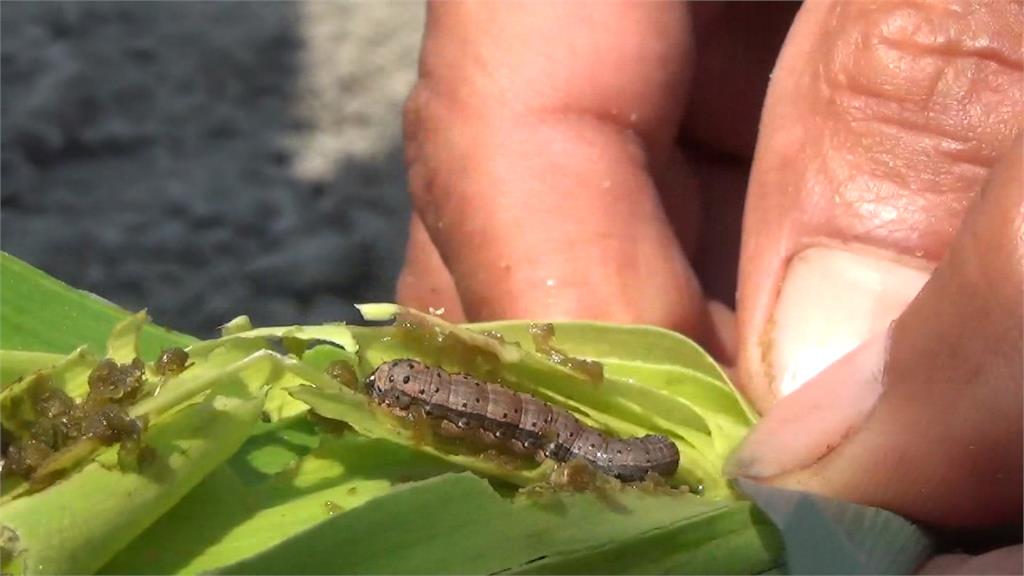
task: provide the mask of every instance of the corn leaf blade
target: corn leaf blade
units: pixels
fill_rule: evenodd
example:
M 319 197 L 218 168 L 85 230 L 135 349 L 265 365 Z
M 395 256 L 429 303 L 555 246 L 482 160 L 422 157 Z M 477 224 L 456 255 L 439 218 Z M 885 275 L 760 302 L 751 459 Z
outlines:
M 0 525 L 4 532 L 15 535 L 17 544 L 4 556 L 10 570 L 26 573 L 91 573 L 103 565 L 108 559 L 172 506 L 210 471 L 237 449 L 258 417 L 262 399 L 254 396 L 249 388 L 229 381 L 206 401 L 184 409 L 174 417 L 156 423 L 146 436 L 146 442 L 156 450 L 158 466 L 152 476 L 119 470 L 116 466 L 94 462 L 67 478 L 39 492 L 15 500 L 0 507 Z
M 0 349 L 67 354 L 85 344 L 94 355 L 102 355 L 106 349 L 108 337 L 115 326 L 127 315 L 126 311 L 99 297 L 67 285 L 9 254 L 0 251 Z M 147 323 L 141 331 L 139 346 L 144 359 L 154 359 L 162 348 L 173 346 L 185 346 L 196 340 L 191 337 Z
M 257 424 L 257 431 L 224 465 L 216 469 L 174 507 L 101 569 L 104 574 L 142 574 L 219 572 L 224 566 L 240 562 L 389 492 L 393 486 L 438 475 L 454 469 L 440 461 L 387 441 L 365 438 L 355 434 L 323 435 L 304 416 L 269 424 Z
M 470 474 L 447 475 L 401 488 L 316 527 L 303 536 L 285 542 L 257 556 L 223 569 L 227 574 L 332 573 L 364 574 L 493 573 L 520 568 L 545 559 L 573 554 L 593 554 L 631 538 L 639 538 L 675 527 L 694 526 L 693 535 L 709 544 L 722 534 L 717 529 L 733 530 L 729 522 L 705 522 L 708 517 L 749 514 L 749 505 L 717 502 L 690 495 L 661 496 L 637 491 L 613 496 L 619 500 L 612 504 L 592 494 L 557 494 L 550 501 L 522 499 L 510 501 L 499 496 L 486 482 Z M 771 539 L 733 551 L 732 565 L 747 573 L 758 573 L 774 566 L 777 550 Z M 688 564 L 685 555 L 667 563 L 672 573 L 699 573 L 708 563 Z M 321 550 L 337 550 L 336 554 L 324 555 Z M 619 567 L 628 572 L 633 570 L 620 562 Z

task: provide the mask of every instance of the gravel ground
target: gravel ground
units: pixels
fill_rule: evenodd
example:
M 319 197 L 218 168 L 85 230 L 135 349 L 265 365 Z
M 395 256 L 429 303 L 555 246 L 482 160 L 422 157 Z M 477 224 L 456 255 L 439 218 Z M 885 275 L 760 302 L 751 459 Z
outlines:
M 423 16 L 422 3 L 251 3 L 75 2 L 7 3 L 0 10 L 0 98 L 2 171 L 0 175 L 0 242 L 2 248 L 73 285 L 95 292 L 132 310 L 147 307 L 157 322 L 200 336 L 212 335 L 218 325 L 243 312 L 260 325 L 354 319 L 353 302 L 391 299 L 405 239 L 408 210 L 400 141 L 400 106 L 413 80 Z

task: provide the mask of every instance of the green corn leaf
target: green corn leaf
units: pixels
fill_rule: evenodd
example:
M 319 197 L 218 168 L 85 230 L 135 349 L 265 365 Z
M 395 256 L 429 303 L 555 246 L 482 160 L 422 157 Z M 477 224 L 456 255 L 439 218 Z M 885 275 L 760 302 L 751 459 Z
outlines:
M 125 364 L 140 356 L 138 348 L 138 340 L 141 332 L 148 319 L 148 314 L 143 310 L 119 322 L 114 326 L 107 340 L 107 346 L 106 357 L 111 359 L 120 364 Z
M 436 476 L 453 469 L 450 465 L 387 441 L 370 439 L 351 433 L 322 435 L 304 416 L 257 426 L 257 431 L 239 450 L 145 532 L 104 566 L 101 572 L 111 574 L 220 572 L 222 567 L 247 559 L 388 493 L 395 486 Z M 334 554 L 346 557 L 350 552 L 332 544 L 310 561 L 319 562 Z M 409 518 L 391 518 L 396 526 L 409 522 Z M 329 571 L 325 563 L 319 571 Z
M 153 466 L 143 473 L 122 471 L 117 467 L 116 446 L 108 449 L 95 461 L 63 480 L 34 494 L 21 497 L 0 506 L 0 530 L 9 537 L 4 556 L 4 571 L 23 573 L 90 573 L 97 569 L 173 505 L 208 472 L 237 449 L 247 436 L 260 411 L 262 398 L 253 395 L 252 388 L 227 378 L 205 401 L 180 410 L 174 417 L 156 421 L 145 435 L 145 440 L 157 453 Z
M 67 354 L 85 344 L 94 355 L 104 354 L 110 332 L 127 314 L 124 310 L 101 298 L 90 293 L 74 289 L 11 255 L 0 252 L 0 349 Z M 143 359 L 153 359 L 163 348 L 188 345 L 196 339 L 148 323 L 141 331 L 139 346 Z
M 51 367 L 63 360 L 65 355 L 42 352 L 29 352 L 13 350 L 0 350 L 0 392 L 17 380 L 26 376 L 35 371 Z
M 333 496 L 315 491 L 310 495 L 296 497 L 289 505 L 290 514 L 271 506 L 274 516 L 268 516 L 262 506 L 250 504 L 219 518 L 234 518 L 230 526 L 220 526 L 224 533 L 221 541 L 190 560 L 187 552 L 198 547 L 200 542 L 172 533 L 179 509 L 184 519 L 190 510 L 217 509 L 210 498 L 201 498 L 205 492 L 212 496 L 221 492 L 213 488 L 215 483 L 236 484 L 235 494 L 244 493 L 244 487 L 230 481 L 231 476 L 218 471 L 149 532 L 123 551 L 105 570 L 113 572 L 136 572 L 163 552 L 164 567 L 190 570 L 218 570 L 229 561 L 245 557 L 245 551 L 259 550 L 284 536 L 279 532 L 269 538 L 263 535 L 269 518 L 294 517 L 296 522 L 284 534 L 295 531 L 289 543 L 298 547 L 319 532 L 314 527 L 327 520 L 325 509 L 338 513 L 365 502 L 362 498 L 344 499 L 338 497 L 336 488 Z M 317 387 L 303 386 L 292 389 L 292 393 L 318 407 L 321 413 L 347 422 L 362 432 L 391 441 L 392 449 L 401 449 L 401 445 L 410 445 L 410 438 L 401 436 L 406 430 L 400 426 L 389 427 L 390 417 L 369 405 L 365 397 L 340 386 L 312 365 L 284 360 L 288 370 Z M 348 344 L 348 339 L 309 332 L 304 334 L 292 327 L 235 332 L 222 342 L 288 337 Z M 451 455 L 435 449 L 428 444 L 416 446 L 412 441 L 413 448 L 445 459 L 462 467 L 502 476 L 486 469 L 486 462 L 477 458 Z M 737 541 L 761 541 L 764 524 L 758 530 L 748 521 Z M 552 561 L 574 562 L 571 558 L 583 559 L 576 550 L 552 551 Z M 545 469 L 543 474 L 511 478 L 523 484 L 532 484 L 542 481 L 550 470 Z M 215 350 L 217 345 L 205 343 L 191 350 Z M 352 359 L 350 352 L 341 351 L 329 356 Z M 295 459 L 299 470 L 305 469 L 303 456 Z M 391 486 L 382 486 L 377 501 Z M 730 540 L 722 537 L 718 545 L 726 546 Z M 712 500 L 691 498 L 694 502 L 707 503 Z M 651 556 L 665 563 L 664 554 Z M 324 399 L 335 405 L 325 408 Z M 336 480 L 344 485 L 344 479 L 339 476 Z M 161 542 L 159 547 L 152 546 L 152 542 Z M 406 522 L 401 518 L 395 518 L 394 522 Z M 242 520 L 246 511 L 251 515 Z M 298 531 L 304 525 L 311 528 Z M 340 452 L 335 458 L 345 457 Z M 315 350 L 308 359 L 313 360 Z M 167 544 L 180 543 L 178 547 Z
M 189 370 L 166 390 L 159 403 L 132 409 L 153 417 L 173 409 L 168 417 L 154 419 L 143 440 L 158 456 L 138 473 L 120 470 L 117 461 L 117 446 L 105 448 L 94 458 L 88 442 L 75 445 L 83 467 L 56 483 L 29 495 L 22 486 L 5 480 L 4 502 L 0 507 L 3 571 L 23 573 L 86 573 L 95 570 L 169 508 L 241 444 L 258 417 L 262 403 L 260 376 L 267 376 L 266 361 L 256 357 L 244 365 L 238 364 L 216 377 Z M 152 357 L 161 347 L 190 342 L 190 338 L 144 324 L 144 313 L 133 316 L 100 299 L 72 289 L 5 254 L 0 254 L 0 279 L 3 297 L 0 301 L 0 323 L 4 347 L 67 353 L 73 347 L 70 343 L 89 343 L 65 357 L 45 352 L 1 351 L 0 358 L 7 374 L 24 379 L 4 386 L 1 393 L 4 426 L 17 431 L 15 415 L 25 412 L 24 393 L 34 382 L 45 378 L 46 384 L 79 398 L 85 395 L 87 374 L 97 360 L 94 354 L 108 350 L 121 361 L 134 355 L 138 335 Z M 214 388 L 199 404 L 191 400 L 196 393 Z
M 610 495 L 605 500 L 594 494 L 560 493 L 508 500 L 496 494 L 486 482 L 468 474 L 445 476 L 403 487 L 312 529 L 308 533 L 223 570 L 227 573 L 254 574 L 357 573 L 361 574 L 484 573 L 527 571 L 531 565 L 546 562 L 560 573 L 586 572 L 620 552 L 648 553 L 650 557 L 640 558 L 641 566 L 660 566 L 660 571 L 678 573 L 736 572 L 757 574 L 774 566 L 778 552 L 777 541 L 772 539 L 770 526 L 745 504 L 727 504 L 689 495 L 660 495 L 634 491 Z M 599 571 L 605 573 L 634 571 L 627 557 L 621 557 Z M 741 532 L 753 539 L 735 538 Z
M 352 352 L 356 351 L 357 345 L 351 333 L 344 324 L 330 324 L 311 326 L 301 326 L 267 327 L 255 329 L 242 329 L 249 320 L 244 317 L 239 317 L 245 319 L 244 323 L 238 319 L 228 322 L 228 333 L 220 338 L 206 341 L 194 345 L 188 350 L 195 355 L 201 355 L 221 347 L 226 343 L 238 340 L 260 340 L 265 338 L 286 339 L 290 338 L 307 341 L 320 341 L 330 343 Z
M 573 356 L 597 358 L 682 367 L 699 373 L 713 381 L 726 382 L 727 378 L 719 365 L 705 352 L 691 340 L 675 332 L 656 327 L 587 322 L 572 321 L 558 323 L 557 346 Z M 494 330 L 502 333 L 508 339 L 525 345 L 532 342 L 529 326 L 517 321 L 500 321 L 466 325 L 476 331 Z
M 738 503 L 714 512 L 674 523 L 667 527 L 621 539 L 603 546 L 552 557 L 510 570 L 514 573 L 543 574 L 607 574 L 620 573 L 643 574 L 740 574 L 763 573 L 774 568 L 781 546 L 776 530 L 769 520 L 749 503 Z

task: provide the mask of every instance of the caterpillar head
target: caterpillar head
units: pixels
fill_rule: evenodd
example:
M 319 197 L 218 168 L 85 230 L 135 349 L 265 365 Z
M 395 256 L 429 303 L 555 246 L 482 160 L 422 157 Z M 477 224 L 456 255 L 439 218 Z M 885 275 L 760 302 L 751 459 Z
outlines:
M 417 376 L 428 368 L 417 360 L 409 359 L 396 359 L 380 365 L 366 380 L 367 391 L 373 398 L 379 398 L 396 389 L 403 389 L 417 380 Z

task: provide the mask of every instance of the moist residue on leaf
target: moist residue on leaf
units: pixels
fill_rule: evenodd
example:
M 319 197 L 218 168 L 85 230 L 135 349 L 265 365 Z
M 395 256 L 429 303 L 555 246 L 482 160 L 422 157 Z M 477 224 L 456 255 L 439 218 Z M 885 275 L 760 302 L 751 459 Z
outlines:
M 558 495 L 565 493 L 591 493 L 612 510 L 625 513 L 628 509 L 617 497 L 626 485 L 614 478 L 601 473 L 582 459 L 574 459 L 555 466 L 547 481 L 523 488 L 519 494 L 538 505 L 550 508 L 558 508 L 563 505 Z
M 330 363 L 325 370 L 327 375 L 344 386 L 354 391 L 361 392 L 361 387 L 358 376 L 353 366 L 348 362 L 344 360 L 335 360 Z
M 434 443 L 434 436 L 435 426 L 431 419 L 427 416 L 422 406 L 411 406 L 409 410 L 408 418 L 410 422 L 413 443 L 419 445 L 425 445 Z
M 557 348 L 552 343 L 555 337 L 555 329 L 552 323 L 532 323 L 529 328 L 529 332 L 533 341 L 536 352 L 547 358 L 550 362 L 569 369 L 581 375 L 594 384 L 600 384 L 604 379 L 603 364 L 597 361 L 570 356 Z
M 503 345 L 512 345 L 519 346 L 518 342 L 510 342 L 501 334 L 495 331 L 490 330 L 480 332 L 480 334 L 496 341 Z
M 396 316 L 393 326 L 394 338 L 411 349 L 421 352 L 423 360 L 431 364 L 447 368 L 454 368 L 476 374 L 482 378 L 497 382 L 501 377 L 501 360 L 496 352 L 466 340 L 456 332 L 448 330 L 441 326 L 408 311 L 404 311 Z
M 480 458 L 486 460 L 504 468 L 513 470 L 518 468 L 522 468 L 522 457 L 509 453 L 509 451 L 495 448 L 491 448 L 480 453 Z
M 548 485 L 557 490 L 577 492 L 583 492 L 601 490 L 620 490 L 624 484 L 615 478 L 602 474 L 587 462 L 581 459 L 574 459 L 556 466 L 548 481 Z
M 345 507 L 344 507 L 332 500 L 324 500 L 324 508 L 328 515 L 329 516 L 333 516 L 341 513 L 345 511 Z
M 624 513 L 629 511 L 628 507 L 618 497 L 628 491 L 664 496 L 669 495 L 680 496 L 690 493 L 689 488 L 684 485 L 677 488 L 672 488 L 663 477 L 651 472 L 643 482 L 624 483 L 615 478 L 602 473 L 582 459 L 574 459 L 555 467 L 547 481 L 524 488 L 519 491 L 520 495 L 540 505 L 549 507 L 557 505 L 559 493 L 585 493 L 592 494 L 612 510 L 617 512 Z

